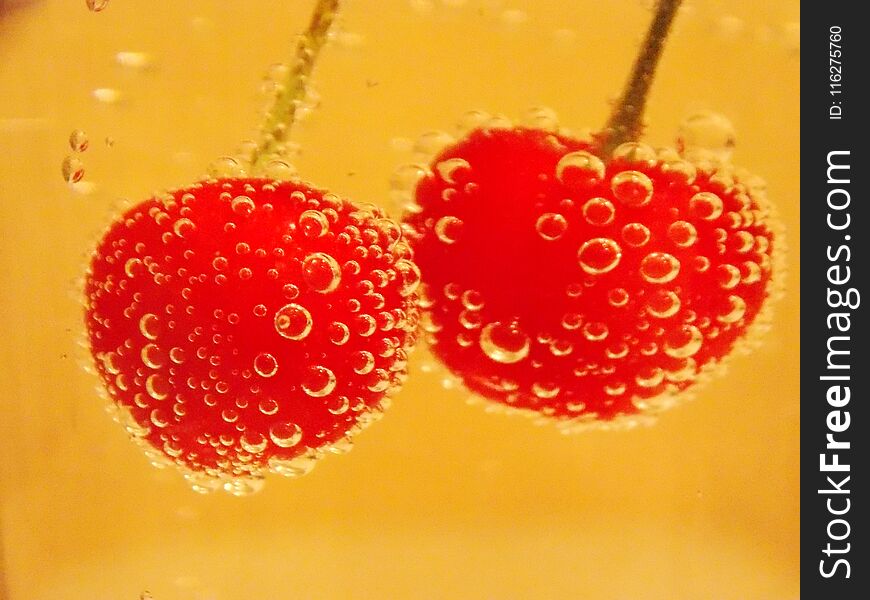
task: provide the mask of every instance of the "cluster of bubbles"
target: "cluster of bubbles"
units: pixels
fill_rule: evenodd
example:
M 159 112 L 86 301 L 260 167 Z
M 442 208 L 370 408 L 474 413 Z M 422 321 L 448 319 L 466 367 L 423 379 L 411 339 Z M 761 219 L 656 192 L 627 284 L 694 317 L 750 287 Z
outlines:
M 716 345 L 717 338 L 739 335 L 737 347 L 752 347 L 769 320 L 768 302 L 759 314 L 747 314 L 746 294 L 778 294 L 782 284 L 777 280 L 759 293 L 757 284 L 782 271 L 781 253 L 772 254 L 771 229 L 781 238 L 778 222 L 772 217 L 762 182 L 732 168 L 728 162 L 735 138 L 730 121 L 714 112 L 690 114 L 680 126 L 677 150 L 630 142 L 618 147 L 608 164 L 589 150 L 568 151 L 558 162 L 553 175 L 567 191 L 591 189 L 587 184 L 596 183 L 599 194 L 568 198 L 558 207 L 546 207 L 529 225 L 545 245 L 575 243 L 576 281 L 564 288 L 568 306 L 576 298 L 576 309 L 557 316 L 561 331 L 536 331 L 506 314 L 488 312 L 486 292 L 467 282 L 450 281 L 439 290 L 428 286 L 424 327 L 430 343 L 478 351 L 494 363 L 506 365 L 505 373 L 525 369 L 545 374 L 554 361 L 568 365 L 576 377 L 599 376 L 606 397 L 626 398 L 636 389 L 650 391 L 630 399 L 636 413 L 600 422 L 595 411 L 547 378 L 533 381 L 529 389 L 536 417 L 558 414 L 553 405 L 563 402 L 575 417 L 558 422 L 565 432 L 595 426 L 635 426 L 651 414 L 672 406 L 690 383 L 703 380 L 722 367 L 719 356 L 697 360 L 706 344 Z M 436 139 L 441 143 L 428 167 L 423 160 L 400 167 L 393 180 L 395 197 L 412 216 L 427 210 L 415 203 L 415 187 L 420 180 L 439 181 L 440 202 L 419 235 L 430 235 L 444 247 L 443 261 L 472 259 L 451 257 L 452 248 L 462 243 L 467 227 L 462 219 L 477 185 L 472 163 L 442 150 L 452 142 L 452 136 L 428 134 L 417 145 Z M 528 404 L 518 379 L 457 373 L 468 386 L 496 390 L 507 406 Z M 656 181 L 677 182 L 687 188 L 698 183 L 683 205 L 657 208 Z M 638 314 L 612 323 L 592 317 L 584 309 L 594 296 L 616 310 L 629 306 Z M 697 278 L 703 278 L 722 298 L 705 314 L 698 314 L 696 302 L 688 293 Z M 507 128 L 505 119 L 474 111 L 461 120 L 459 130 Z M 538 108 L 528 111 L 522 124 L 546 131 L 559 131 L 553 111 Z M 638 369 L 627 383 L 618 378 L 634 356 L 651 356 L 662 355 L 661 366 Z M 458 379 L 448 377 L 450 387 L 456 387 Z M 751 321 L 751 332 L 741 333 Z
M 398 226 L 373 206 L 353 205 L 335 196 L 284 182 L 223 182 L 217 201 L 226 217 L 220 223 L 204 222 L 203 212 L 214 210 L 194 186 L 133 207 L 115 224 L 94 255 L 85 290 L 92 351 L 111 400 L 111 411 L 156 465 L 176 465 L 197 492 L 221 489 L 240 496 L 260 488 L 265 470 L 292 477 L 307 473 L 326 452 L 342 453 L 352 448 L 352 436 L 381 417 L 406 377 L 408 352 L 414 344 L 417 324 L 416 291 L 421 277 Z M 256 234 L 258 216 L 278 212 L 291 220 L 284 233 L 271 237 Z M 255 285 L 260 293 L 235 297 L 234 288 Z M 226 252 L 224 241 L 239 238 Z

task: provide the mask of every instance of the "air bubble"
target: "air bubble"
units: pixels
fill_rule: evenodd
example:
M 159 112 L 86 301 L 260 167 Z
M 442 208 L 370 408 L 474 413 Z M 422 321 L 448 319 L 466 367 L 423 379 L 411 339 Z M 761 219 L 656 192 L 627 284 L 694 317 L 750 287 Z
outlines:
M 301 428 L 296 424 L 291 422 L 275 423 L 269 428 L 269 436 L 273 443 L 282 448 L 290 448 L 295 446 L 301 441 L 303 433 Z
M 729 160 L 736 144 L 736 134 L 733 125 L 724 115 L 710 111 L 701 111 L 690 115 L 683 120 L 679 127 L 677 139 L 677 146 L 683 154 L 690 156 L 699 152 L 709 154 L 720 160 L 725 161 Z
M 587 201 L 582 208 L 582 213 L 585 219 L 590 225 L 597 226 L 605 226 L 613 222 L 615 215 L 615 207 L 609 200 L 600 197 L 596 197 Z
M 143 346 L 140 352 L 140 356 L 144 364 L 151 369 L 160 369 L 165 363 L 165 356 L 162 350 L 155 344 L 150 343 Z
M 632 207 L 640 207 L 649 203 L 653 194 L 653 186 L 652 182 L 648 176 L 641 172 L 640 171 L 624 171 L 617 174 L 611 179 L 611 189 L 617 200 L 626 205 Z
M 739 296 L 735 295 L 731 295 L 725 300 L 725 304 L 719 315 L 716 317 L 719 322 L 727 324 L 735 323 L 740 320 L 744 316 L 746 309 L 746 302 Z
M 680 269 L 680 263 L 675 257 L 667 253 L 659 252 L 655 252 L 649 254 L 642 259 L 640 266 L 640 270 L 641 274 L 646 281 L 652 283 L 666 283 L 671 281 L 677 277 Z
M 650 296 L 647 305 L 647 310 L 652 317 L 661 318 L 667 318 L 673 316 L 679 311 L 681 304 L 679 297 L 674 292 L 667 290 L 660 290 Z
M 89 10 L 93 12 L 99 12 L 105 9 L 109 5 L 109 0 L 86 0 L 86 4 Z
M 676 245 L 683 248 L 692 246 L 697 239 L 697 232 L 694 226 L 690 223 L 686 221 L 676 221 L 669 226 L 667 232 L 668 238 Z
M 146 338 L 150 340 L 156 340 L 158 335 L 159 318 L 154 313 L 146 313 L 139 319 L 139 329 L 141 334 Z
M 259 401 L 258 406 L 259 411 L 263 414 L 269 416 L 273 415 L 277 413 L 279 409 L 279 405 L 274 399 L 270 398 L 265 398 Z
M 640 247 L 648 243 L 651 237 L 650 231 L 643 223 L 627 223 L 622 229 L 622 238 L 629 246 Z
M 701 219 L 711 221 L 721 216 L 724 207 L 722 199 L 714 193 L 708 192 L 699 192 L 690 199 L 689 205 L 689 209 L 692 215 Z
M 470 171 L 470 164 L 465 159 L 459 158 L 451 158 L 438 162 L 435 166 L 435 170 L 442 179 L 449 184 L 456 184 L 459 176 L 466 172 Z
M 736 266 L 729 264 L 721 264 L 716 267 L 716 279 L 720 287 L 724 289 L 732 289 L 740 283 L 741 275 L 740 271 Z
M 578 260 L 581 267 L 585 272 L 595 275 L 602 274 L 611 271 L 618 265 L 622 255 L 622 251 L 619 245 L 611 239 L 607 238 L 594 238 L 585 242 L 578 251 Z
M 245 216 L 250 215 L 255 209 L 255 203 L 249 196 L 241 195 L 232 199 L 231 204 L 231 208 L 234 213 L 238 215 Z
M 304 307 L 298 304 L 290 303 L 281 308 L 275 313 L 274 324 L 277 333 L 283 337 L 292 340 L 301 340 L 308 336 L 311 331 L 313 324 L 313 319 L 309 311 Z
M 623 307 L 628 303 L 629 297 L 629 293 L 623 288 L 614 288 L 608 292 L 608 303 L 615 307 Z
M 669 333 L 665 341 L 663 349 L 665 354 L 671 357 L 680 359 L 692 356 L 699 351 L 703 343 L 703 336 L 700 330 L 696 327 L 692 325 L 684 325 L 678 329 Z
M 584 188 L 591 184 L 601 180 L 605 174 L 605 166 L 603 161 L 598 157 L 586 151 L 579 151 L 566 154 L 558 162 L 556 168 L 556 178 L 569 188 Z
M 589 341 L 600 341 L 605 339 L 609 334 L 609 329 L 606 324 L 599 322 L 590 322 L 583 326 L 583 330 L 582 331 L 585 338 Z
M 480 335 L 479 344 L 484 353 L 491 359 L 499 363 L 510 364 L 518 362 L 525 358 L 528 354 L 530 349 L 530 338 L 514 323 L 507 324 L 496 321 L 484 326 Z
M 239 442 L 243 450 L 252 454 L 257 454 L 265 450 L 268 445 L 268 439 L 262 434 L 258 432 L 245 432 L 240 438 Z
M 401 279 L 401 284 L 399 291 L 401 296 L 406 297 L 411 295 L 416 292 L 420 284 L 422 276 L 418 267 L 414 262 L 405 259 L 401 259 L 395 263 L 395 269 Z
M 543 214 L 537 219 L 535 227 L 540 237 L 546 240 L 551 241 L 558 239 L 562 236 L 567 228 L 567 220 L 561 214 L 548 212 Z
M 278 360 L 270 353 L 261 352 L 254 357 L 253 365 L 254 371 L 260 376 L 268 378 L 274 376 L 278 370 Z
M 532 107 L 523 113 L 521 117 L 521 124 L 527 127 L 550 132 L 556 132 L 559 127 L 558 117 L 555 111 L 546 107 Z
M 616 147 L 612 154 L 614 160 L 618 159 L 633 164 L 642 164 L 648 166 L 655 164 L 657 157 L 655 150 L 649 145 L 638 142 L 626 142 Z
M 170 387 L 166 378 L 159 374 L 155 373 L 150 375 L 146 378 L 146 390 L 151 397 L 157 400 L 164 400 L 169 395 Z
M 180 218 L 174 222 L 173 226 L 173 230 L 175 234 L 179 237 L 184 238 L 191 233 L 196 230 L 196 226 L 190 219 L 186 218 Z
M 71 149 L 75 152 L 83 152 L 88 149 L 89 142 L 87 134 L 83 130 L 77 129 L 72 131 L 69 137 L 69 144 Z
M 534 382 L 531 387 L 532 392 L 537 398 L 544 399 L 551 399 L 557 396 L 561 390 L 559 386 L 552 382 Z
M 330 394 L 336 386 L 336 378 L 333 372 L 328 368 L 321 366 L 312 366 L 307 371 L 302 383 L 302 389 L 310 396 L 319 398 Z
M 664 371 L 658 367 L 643 367 L 635 378 L 636 383 L 641 387 L 650 388 L 657 387 L 664 379 Z
M 63 178 L 69 185 L 81 181 L 85 174 L 84 166 L 81 160 L 74 156 L 66 156 L 62 162 L 61 169 Z
M 452 244 L 458 241 L 461 235 L 461 232 L 464 225 L 463 221 L 457 217 L 448 215 L 442 217 L 435 223 L 434 230 L 437 237 L 440 241 L 446 244 Z
M 311 290 L 321 293 L 329 293 L 337 288 L 341 280 L 341 271 L 338 263 L 331 255 L 320 252 L 316 252 L 308 255 L 303 262 L 302 269 L 303 277 Z
M 318 238 L 324 236 L 329 230 L 329 223 L 325 214 L 317 210 L 307 210 L 302 212 L 299 218 L 299 225 L 304 236 L 308 238 Z

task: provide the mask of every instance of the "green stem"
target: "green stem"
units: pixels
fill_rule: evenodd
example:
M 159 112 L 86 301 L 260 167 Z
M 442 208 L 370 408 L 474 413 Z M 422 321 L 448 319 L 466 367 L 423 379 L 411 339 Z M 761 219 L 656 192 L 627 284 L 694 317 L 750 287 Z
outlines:
M 633 68 L 619 101 L 614 108 L 599 141 L 601 149 L 600 153 L 603 158 L 609 158 L 616 147 L 625 142 L 639 140 L 643 125 L 643 115 L 647 98 L 664 45 L 674 18 L 682 0 L 659 0 L 654 17 L 634 64 Z
M 318 0 L 307 29 L 299 38 L 295 50 L 293 62 L 282 87 L 279 91 L 263 125 L 261 137 L 250 159 L 251 172 L 256 172 L 264 161 L 280 156 L 282 148 L 289 138 L 289 134 L 296 119 L 297 110 L 304 100 L 308 89 L 308 83 L 321 50 L 327 40 L 329 30 L 339 11 L 339 0 Z

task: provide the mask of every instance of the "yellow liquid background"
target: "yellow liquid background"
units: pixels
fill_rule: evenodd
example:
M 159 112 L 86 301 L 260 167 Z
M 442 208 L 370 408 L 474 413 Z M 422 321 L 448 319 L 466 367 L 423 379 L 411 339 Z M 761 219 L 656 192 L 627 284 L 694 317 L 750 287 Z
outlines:
M 787 230 L 790 248 L 786 295 L 777 305 L 772 330 L 752 356 L 735 356 L 727 374 L 701 389 L 697 399 L 668 412 L 650 429 L 570 435 L 467 405 L 460 390 L 444 390 L 424 348 L 414 355 L 411 379 L 382 422 L 360 435 L 351 454 L 324 459 L 311 474 L 294 481 L 271 475 L 263 492 L 247 498 L 194 494 L 173 470 L 155 470 L 104 412 L 92 377 L 75 362 L 82 318 L 73 282 L 84 270 L 85 256 L 122 196 L 137 201 L 155 190 L 191 182 L 204 174 L 207 163 L 253 135 L 263 99 L 257 92 L 267 65 L 289 59 L 292 37 L 306 26 L 312 1 L 262 2 L 113 0 L 102 13 L 90 13 L 82 0 L 54 0 L 8 11 L 0 19 L 0 555 L 0 599 L 135 600 L 147 589 L 155 600 L 332 598 L 793 599 L 799 596 L 799 253 L 799 6 L 797 0 L 761 2 L 689 1 L 668 43 L 647 112 L 647 141 L 670 145 L 681 120 L 695 109 L 712 109 L 730 118 L 739 134 L 733 161 L 764 177 Z M 293 134 L 304 150 L 296 165 L 305 178 L 349 197 L 389 205 L 389 177 L 409 157 L 408 142 L 430 129 L 448 129 L 471 108 L 518 117 L 530 106 L 547 105 L 572 129 L 600 126 L 621 87 L 651 13 L 640 0 L 576 2 L 517 0 L 353 0 L 344 11 L 344 34 L 322 54 L 314 79 L 323 103 Z M 86 130 L 91 147 L 81 155 L 93 194 L 73 193 L 59 175 L 71 130 Z M 154 63 L 145 71 L 118 66 L 114 56 L 121 51 L 146 52 Z M 103 86 L 123 92 L 117 104 L 97 103 L 90 92 Z

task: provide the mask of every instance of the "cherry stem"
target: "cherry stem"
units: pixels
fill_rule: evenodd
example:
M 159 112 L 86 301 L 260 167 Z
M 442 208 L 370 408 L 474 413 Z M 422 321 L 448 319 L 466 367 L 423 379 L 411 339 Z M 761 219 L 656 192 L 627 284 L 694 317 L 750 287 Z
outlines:
M 659 0 L 654 17 L 634 64 L 633 68 L 619 101 L 614 107 L 600 140 L 601 156 L 608 159 L 616 147 L 625 142 L 639 140 L 643 126 L 643 115 L 648 94 L 652 84 L 657 66 L 663 50 L 664 44 L 682 0 Z
M 292 65 L 268 113 L 262 129 L 262 136 L 250 159 L 251 170 L 255 172 L 264 159 L 281 155 L 282 148 L 288 139 L 300 105 L 304 102 L 308 89 L 308 83 L 321 50 L 327 41 L 329 31 L 339 11 L 339 0 L 318 0 L 306 31 L 299 36 L 296 46 Z

